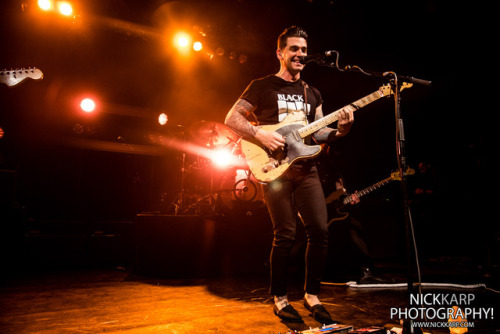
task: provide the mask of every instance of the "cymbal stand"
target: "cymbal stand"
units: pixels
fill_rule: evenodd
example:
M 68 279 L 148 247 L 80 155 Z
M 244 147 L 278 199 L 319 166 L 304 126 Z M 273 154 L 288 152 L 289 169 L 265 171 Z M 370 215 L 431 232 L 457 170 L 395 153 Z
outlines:
M 195 202 L 184 208 L 183 209 L 182 214 L 186 214 L 187 213 L 192 209 L 201 204 L 204 200 L 208 199 L 209 201 L 210 208 L 213 213 L 216 213 L 215 203 L 214 201 L 213 203 L 214 197 L 216 201 L 219 196 L 219 192 L 221 191 L 217 191 L 215 192 L 211 192 L 205 195 L 200 198 Z

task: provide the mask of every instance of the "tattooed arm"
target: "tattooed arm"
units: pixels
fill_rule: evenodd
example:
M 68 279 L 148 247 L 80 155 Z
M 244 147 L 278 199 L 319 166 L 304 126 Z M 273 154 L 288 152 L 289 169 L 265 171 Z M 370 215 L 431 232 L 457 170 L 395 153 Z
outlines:
M 234 105 L 228 113 L 225 120 L 225 124 L 244 137 L 250 138 L 254 138 L 261 142 L 266 147 L 271 150 L 273 150 L 284 146 L 285 140 L 281 135 L 275 132 L 264 130 L 251 124 L 247 119 L 255 109 L 255 106 L 243 99 L 239 99 Z
M 313 136 L 315 140 L 320 143 L 330 143 L 339 138 L 344 136 L 348 134 L 352 125 L 354 121 L 354 116 L 352 111 L 343 110 L 340 111 L 339 118 L 337 125 L 337 129 L 326 127 L 317 131 Z M 315 116 L 315 121 L 323 117 L 322 106 L 320 106 L 316 109 Z
M 256 134 L 258 128 L 252 125 L 247 119 L 255 109 L 255 108 L 252 104 L 243 99 L 239 99 L 234 105 L 231 109 L 226 116 L 225 123 L 226 125 L 244 137 L 249 137 L 254 138 Z

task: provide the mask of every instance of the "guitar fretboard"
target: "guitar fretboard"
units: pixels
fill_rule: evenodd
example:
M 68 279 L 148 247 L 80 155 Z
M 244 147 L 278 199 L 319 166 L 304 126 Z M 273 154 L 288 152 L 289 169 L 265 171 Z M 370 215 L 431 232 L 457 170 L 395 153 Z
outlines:
M 385 185 L 392 181 L 393 180 L 392 176 L 387 178 L 373 185 L 362 190 L 357 192 L 357 197 L 361 197 Z M 353 199 L 352 200 L 352 195 L 350 195 L 345 198 L 344 197 L 343 204 L 345 205 L 349 204 Z
M 381 89 L 380 89 L 338 110 L 320 119 L 315 121 L 304 127 L 298 130 L 298 132 L 301 138 L 304 138 L 323 128 L 332 123 L 338 120 L 341 110 L 345 108 L 349 111 L 355 111 L 373 102 L 386 95 Z

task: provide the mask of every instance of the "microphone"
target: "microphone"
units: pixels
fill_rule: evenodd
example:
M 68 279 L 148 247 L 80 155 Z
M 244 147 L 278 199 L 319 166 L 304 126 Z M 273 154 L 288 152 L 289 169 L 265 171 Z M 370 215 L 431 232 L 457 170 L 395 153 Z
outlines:
M 321 53 L 312 55 L 304 56 L 299 56 L 299 59 L 300 63 L 305 64 L 310 62 L 324 59 L 325 57 L 329 57 L 333 55 L 333 54 L 337 54 L 337 51 L 335 50 L 331 50 Z

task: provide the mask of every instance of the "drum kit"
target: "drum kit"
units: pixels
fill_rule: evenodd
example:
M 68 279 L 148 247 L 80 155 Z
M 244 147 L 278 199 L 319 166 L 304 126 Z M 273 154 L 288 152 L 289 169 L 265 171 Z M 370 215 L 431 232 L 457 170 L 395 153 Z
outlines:
M 265 208 L 260 185 L 252 176 L 241 153 L 240 137 L 224 124 L 208 121 L 200 121 L 192 125 L 189 129 L 189 134 L 194 141 L 205 152 L 223 151 L 229 154 L 229 165 L 220 168 L 215 167 L 210 154 L 195 154 L 189 159 L 183 150 L 182 155 L 180 171 L 180 187 L 178 195 L 166 211 L 175 215 L 217 215 L 238 214 L 251 215 L 258 210 Z

